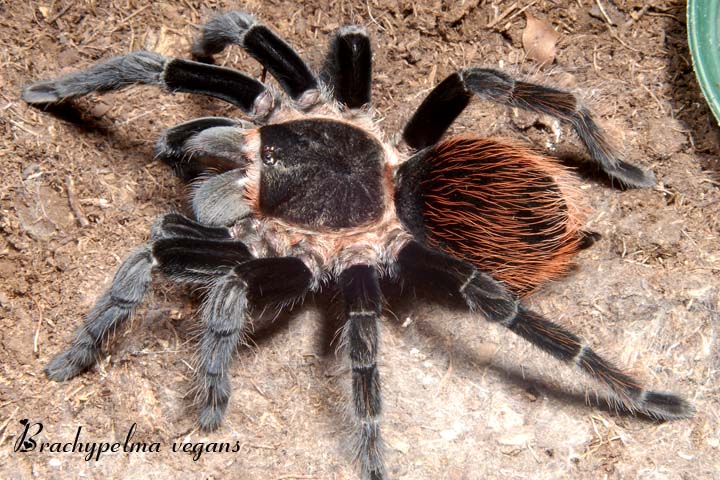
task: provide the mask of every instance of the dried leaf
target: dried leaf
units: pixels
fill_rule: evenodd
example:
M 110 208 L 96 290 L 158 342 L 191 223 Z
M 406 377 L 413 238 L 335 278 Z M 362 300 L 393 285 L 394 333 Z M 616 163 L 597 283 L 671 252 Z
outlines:
M 553 62 L 556 54 L 556 45 L 561 35 L 553 29 L 551 25 L 544 21 L 537 18 L 526 12 L 526 16 L 527 24 L 522 37 L 523 47 L 526 53 L 527 58 L 534 60 L 543 65 L 547 65 Z

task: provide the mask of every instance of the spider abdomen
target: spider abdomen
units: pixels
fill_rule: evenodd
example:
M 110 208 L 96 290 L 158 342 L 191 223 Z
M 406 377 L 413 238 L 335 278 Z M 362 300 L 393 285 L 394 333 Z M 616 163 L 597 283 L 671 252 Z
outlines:
M 472 263 L 479 269 L 490 273 L 520 294 L 528 293 L 544 282 L 556 278 L 566 272 L 572 263 L 571 258 L 581 247 L 581 227 L 585 218 L 576 198 L 574 178 L 563 166 L 524 147 L 502 141 L 459 136 L 447 140 L 417 154 L 399 169 L 396 202 L 399 216 L 405 226 L 431 246 Z

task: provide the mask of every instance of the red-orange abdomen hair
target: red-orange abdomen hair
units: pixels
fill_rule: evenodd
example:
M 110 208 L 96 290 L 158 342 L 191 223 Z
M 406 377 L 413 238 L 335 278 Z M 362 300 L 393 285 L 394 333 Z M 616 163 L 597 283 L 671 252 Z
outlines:
M 421 235 L 427 244 L 471 263 L 502 281 L 519 294 L 527 294 L 543 283 L 566 273 L 572 264 L 571 257 L 582 247 L 583 235 L 580 229 L 584 220 L 584 209 L 579 206 L 575 179 L 567 170 L 555 161 L 542 156 L 526 147 L 502 141 L 459 136 L 447 140 L 421 152 L 401 167 L 397 204 L 402 221 L 417 235 Z

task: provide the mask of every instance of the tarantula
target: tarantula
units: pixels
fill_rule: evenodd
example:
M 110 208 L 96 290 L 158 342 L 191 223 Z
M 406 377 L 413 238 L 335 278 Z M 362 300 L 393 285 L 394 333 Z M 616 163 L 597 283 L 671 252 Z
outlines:
M 364 478 L 386 479 L 379 422 L 381 404 L 378 353 L 378 324 L 382 309 L 381 278 L 430 288 L 464 303 L 467 309 L 503 326 L 558 359 L 575 365 L 608 389 L 612 403 L 660 420 L 691 417 L 694 407 L 676 395 L 651 391 L 598 355 L 575 334 L 525 307 L 519 298 L 542 283 L 566 272 L 575 253 L 595 239 L 582 230 L 583 218 L 571 173 L 557 162 L 511 142 L 464 135 L 442 140 L 444 133 L 474 95 L 497 103 L 551 115 L 571 125 L 593 160 L 609 177 L 631 187 L 652 185 L 652 175 L 619 159 L 589 111 L 570 93 L 520 81 L 493 69 L 467 68 L 449 76 L 428 95 L 404 128 L 401 146 L 384 141 L 371 117 L 371 45 L 365 30 L 354 25 L 341 28 L 333 35 L 322 71 L 317 76 L 288 44 L 249 14 L 234 11 L 217 16 L 205 26 L 192 51 L 197 60 L 171 59 L 144 50 L 108 60 L 83 71 L 26 86 L 21 97 L 32 105 L 52 104 L 91 93 L 117 90 L 135 84 L 157 85 L 171 92 L 192 92 L 219 98 L 239 107 L 251 121 L 214 117 L 196 119 L 168 129 L 157 143 L 157 154 L 185 180 L 192 180 L 191 217 L 173 213 L 161 216 L 152 227 L 149 241 L 124 260 L 110 286 L 90 311 L 71 346 L 48 363 L 45 371 L 52 380 L 65 381 L 93 367 L 103 343 L 131 315 L 148 290 L 153 270 L 172 280 L 203 285 L 208 290 L 202 313 L 204 325 L 195 369 L 201 427 L 211 431 L 219 426 L 230 397 L 229 364 L 244 332 L 249 305 L 290 304 L 329 284 L 337 285 L 344 308 L 343 337 L 351 363 L 353 410 L 357 425 L 357 455 Z M 277 80 L 285 95 L 233 69 L 212 65 L 212 57 L 231 44 L 240 45 Z

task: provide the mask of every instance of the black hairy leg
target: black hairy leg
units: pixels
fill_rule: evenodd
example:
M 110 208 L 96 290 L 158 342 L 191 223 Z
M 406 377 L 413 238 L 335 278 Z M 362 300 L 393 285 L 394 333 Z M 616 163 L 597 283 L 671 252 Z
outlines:
M 149 247 L 144 246 L 131 254 L 121 265 L 113 280 L 111 287 L 97 301 L 85 318 L 84 324 L 78 331 L 74 340 L 68 349 L 54 357 L 44 369 L 48 377 L 56 381 L 65 381 L 89 369 L 95 364 L 103 342 L 109 338 L 119 326 L 127 320 L 143 298 L 151 280 L 152 256 Z
M 579 248 L 582 250 L 590 248 L 602 238 L 602 234 L 592 231 L 584 230 L 579 232 Z
M 22 92 L 22 97 L 25 102 L 36 105 L 51 104 L 96 92 L 100 93 L 122 89 L 134 84 L 157 85 L 171 92 L 184 92 L 207 95 L 221 99 L 238 107 L 253 118 L 262 119 L 272 112 L 276 106 L 276 102 L 263 84 L 256 80 L 232 69 L 181 59 L 168 59 L 156 53 L 144 51 L 139 51 L 123 56 L 115 57 L 84 70 L 52 80 L 36 82 L 25 87 Z
M 548 115 L 570 124 L 590 154 L 591 159 L 612 179 L 627 187 L 647 187 L 654 184 L 654 177 L 651 173 L 620 159 L 601 128 L 596 123 L 588 109 L 582 106 L 573 94 L 540 85 L 515 80 L 507 74 L 492 69 L 470 68 L 452 74 L 431 91 L 407 124 L 402 135 L 409 146 L 419 150 L 437 143 L 455 118 L 467 107 L 473 94 L 483 99 Z
M 174 168 L 176 175 L 185 181 L 189 181 L 206 172 L 222 172 L 246 166 L 247 162 L 243 155 L 244 130 L 253 126 L 247 122 L 223 117 L 203 117 L 186 122 L 167 129 L 156 143 L 156 156 L 162 159 L 165 163 Z
M 50 378 L 57 381 L 67 380 L 85 371 L 94 365 L 104 343 L 108 341 L 116 330 L 124 324 L 143 299 L 151 282 L 151 272 L 155 268 L 173 281 L 206 284 L 216 277 L 224 274 L 236 264 L 251 257 L 247 247 L 240 242 L 230 240 L 227 229 L 203 226 L 178 214 L 168 214 L 157 221 L 153 228 L 153 240 L 135 251 L 121 264 L 109 288 L 96 302 L 86 317 L 70 347 L 58 355 L 46 366 L 45 371 Z
M 179 213 L 168 213 L 158 218 L 153 225 L 151 231 L 151 240 L 154 241 L 166 238 L 179 237 L 215 240 L 230 240 L 231 236 L 230 231 L 226 228 L 209 225 L 193 220 Z
M 339 276 L 338 283 L 344 303 L 346 321 L 343 333 L 343 341 L 349 353 L 352 372 L 352 390 L 354 413 L 357 424 L 355 453 L 365 479 L 372 480 L 380 480 L 385 478 L 385 473 L 382 456 L 382 442 L 380 434 L 379 418 L 381 411 L 380 381 L 377 366 L 378 334 L 378 321 L 381 311 L 381 294 L 376 269 L 366 265 L 357 265 L 347 269 Z
M 328 53 L 321 74 L 321 78 L 324 83 L 332 88 L 333 96 L 340 103 L 351 109 L 360 108 L 371 103 L 372 59 L 370 40 L 364 28 L 353 25 L 342 27 L 336 31 L 331 40 Z
M 213 284 L 203 310 L 204 329 L 201 337 L 195 374 L 196 384 L 196 401 L 200 410 L 199 421 L 201 427 L 206 430 L 214 430 L 219 426 L 229 401 L 231 390 L 228 372 L 232 357 L 240 342 L 244 331 L 248 302 L 283 305 L 303 298 L 311 284 L 312 274 L 300 259 L 292 257 L 273 257 L 248 260 L 236 266 Z
M 311 70 L 295 51 L 284 41 L 268 28 L 260 23 L 250 14 L 238 11 L 233 11 L 217 16 L 205 25 L 201 37 L 193 47 L 193 56 L 199 60 L 208 62 L 212 61 L 212 55 L 219 53 L 229 45 L 236 44 L 243 48 L 269 71 L 293 100 L 297 101 L 301 109 L 313 106 L 319 99 L 318 82 Z
M 448 295 L 462 298 L 470 310 L 479 312 L 488 320 L 502 325 L 544 351 L 563 362 L 575 364 L 596 381 L 608 388 L 612 395 L 609 401 L 615 406 L 659 420 L 690 418 L 694 412 L 692 405 L 682 398 L 670 393 L 656 392 L 645 389 L 642 384 L 597 354 L 576 335 L 565 328 L 528 309 L 500 283 L 487 274 L 479 271 L 471 264 L 427 248 L 413 241 L 400 252 L 398 260 L 404 278 L 410 278 L 418 282 L 431 282 L 433 287 Z

